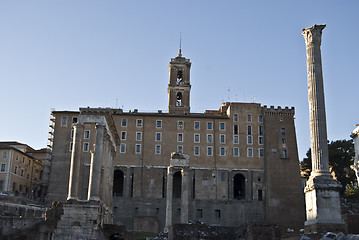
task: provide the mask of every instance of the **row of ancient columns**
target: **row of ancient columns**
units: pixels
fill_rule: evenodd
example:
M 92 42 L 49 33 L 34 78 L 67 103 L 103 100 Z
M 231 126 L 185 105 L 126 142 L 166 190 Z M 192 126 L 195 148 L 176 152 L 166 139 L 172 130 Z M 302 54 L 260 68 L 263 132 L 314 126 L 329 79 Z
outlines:
M 101 170 L 101 161 L 103 153 L 104 135 L 104 124 L 96 124 L 96 143 L 94 149 L 95 150 L 91 150 L 91 161 L 89 178 L 88 195 L 87 200 L 91 200 L 100 201 L 100 192 Z M 81 153 L 83 129 L 83 124 L 78 123 L 73 125 L 74 132 L 73 141 L 73 145 L 71 157 L 70 169 L 69 182 L 68 194 L 67 201 L 72 199 L 79 200 L 79 183 L 81 163 Z

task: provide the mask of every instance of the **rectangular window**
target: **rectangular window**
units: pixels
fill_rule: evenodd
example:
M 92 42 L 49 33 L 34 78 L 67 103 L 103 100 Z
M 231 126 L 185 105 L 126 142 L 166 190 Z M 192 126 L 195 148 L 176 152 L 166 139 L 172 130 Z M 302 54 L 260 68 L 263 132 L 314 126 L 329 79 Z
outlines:
M 248 114 L 247 117 L 247 122 L 251 122 L 252 120 L 252 116 Z
M 216 219 L 220 219 L 221 218 L 221 214 L 220 210 L 215 210 L 215 217 Z
M 90 130 L 85 130 L 84 133 L 84 139 L 89 139 L 90 137 Z
M 287 150 L 283 150 L 282 153 L 282 158 L 287 158 Z
M 263 135 L 263 126 L 259 126 L 258 130 L 259 134 L 259 135 Z
M 258 156 L 262 158 L 264 157 L 264 150 L 265 149 L 261 148 L 259 149 L 258 150 Z
M 182 121 L 178 121 L 178 123 L 177 128 L 180 129 L 184 129 L 184 122 Z
M 263 136 L 259 136 L 258 140 L 258 144 L 261 145 L 265 144 L 264 143 L 264 137 Z
M 194 154 L 195 156 L 199 156 L 200 154 L 200 147 L 199 146 L 195 146 L 194 149 Z
M 282 138 L 282 143 L 285 144 L 286 144 L 286 139 L 284 138 Z
M 201 219 L 202 217 L 202 209 L 197 209 L 196 213 L 198 214 L 196 214 L 198 219 Z
M 16 183 L 14 181 L 13 186 L 13 191 L 16 191 Z
M 120 146 L 120 153 L 125 153 L 126 151 L 126 144 L 122 143 Z
M 262 115 L 258 115 L 258 122 L 262 123 L 263 121 L 263 116 Z
M 84 142 L 83 147 L 83 152 L 88 152 L 89 150 L 89 143 L 88 142 Z
M 212 156 L 213 154 L 213 148 L 211 146 L 207 146 L 207 156 Z
M 238 114 L 233 114 L 233 121 L 236 122 L 238 121 Z
M 29 179 L 29 175 L 30 176 L 28 173 L 26 178 Z
M 28 162 L 28 166 L 32 165 L 31 164 L 31 160 L 29 158 Z
M 142 139 L 142 132 L 136 132 L 136 141 L 141 141 Z
M 69 119 L 65 116 L 64 115 L 61 119 L 61 127 L 66 127 L 67 125 L 67 119 Z
M 121 119 L 121 126 L 123 127 L 127 127 L 127 119 Z
M 155 140 L 157 141 L 161 141 L 162 139 L 162 133 L 160 132 L 156 132 L 156 136 Z
M 78 117 L 72 117 L 72 123 L 77 123 L 78 121 Z
M 22 162 L 24 165 L 25 161 L 25 157 L 22 158 Z
M 223 144 L 225 143 L 225 134 L 220 134 L 220 143 Z
M 136 154 L 140 154 L 141 152 L 141 144 L 136 144 L 135 148 L 135 152 Z
M 195 130 L 199 130 L 200 128 L 200 122 L 199 121 L 195 121 L 194 124 L 194 128 Z
M 136 127 L 141 128 L 143 124 L 143 120 L 141 119 L 137 119 L 136 122 Z
M 226 172 L 221 172 L 221 180 L 222 182 L 226 181 Z
M 233 138 L 233 142 L 234 144 L 238 144 L 239 142 L 239 136 L 238 135 L 234 135 Z
M 162 128 L 162 120 L 156 120 L 156 128 Z
M 258 191 L 258 201 L 263 201 L 263 192 L 260 188 Z
M 223 131 L 225 130 L 225 123 L 224 122 L 220 122 L 219 125 L 219 129 Z
M 127 136 L 127 132 L 126 131 L 122 131 L 121 134 L 121 140 L 126 140 Z
M 70 152 L 72 152 L 73 144 L 73 142 L 70 142 L 69 149 Z
M 23 177 L 24 175 L 24 169 L 21 169 L 21 171 L 20 176 Z
M 252 144 L 253 143 L 252 136 L 247 136 L 247 144 Z
M 253 157 L 253 149 L 251 148 L 247 148 L 247 157 Z
M 183 133 L 178 133 L 177 136 L 177 142 L 183 142 Z
M 239 134 L 239 130 L 238 125 L 234 125 L 233 128 L 233 134 Z
M 234 147 L 233 150 L 233 155 L 236 157 L 240 156 L 239 155 L 239 148 L 238 147 Z
M 220 147 L 220 156 L 225 156 L 226 154 L 225 147 Z
M 213 123 L 211 122 L 207 122 L 207 130 L 212 130 L 213 128 Z
M 1 169 L 0 170 L 1 172 L 5 172 L 6 170 L 6 164 L 4 163 L 1 164 Z
M 18 167 L 16 165 L 14 169 L 14 174 L 17 174 Z
M 207 143 L 213 143 L 213 135 L 211 134 L 207 134 Z
M 285 135 L 285 128 L 281 128 L 281 134 L 284 135 Z
M 161 154 L 161 145 L 156 145 L 155 148 L 155 154 Z
M 252 135 L 252 126 L 247 126 L 247 135 Z
M 183 146 L 182 145 L 178 145 L 177 148 L 177 152 L 179 153 L 183 153 Z
M 194 134 L 194 142 L 196 143 L 200 143 L 200 134 Z
M 7 158 L 7 151 L 4 150 L 2 154 L 2 158 L 5 159 Z

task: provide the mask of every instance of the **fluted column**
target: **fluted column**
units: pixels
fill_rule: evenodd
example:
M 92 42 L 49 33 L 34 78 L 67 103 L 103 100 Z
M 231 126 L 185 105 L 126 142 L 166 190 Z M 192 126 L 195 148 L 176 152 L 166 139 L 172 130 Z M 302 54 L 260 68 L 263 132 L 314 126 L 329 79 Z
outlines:
M 104 125 L 100 124 L 96 124 L 96 128 L 97 132 L 96 137 L 95 152 L 93 157 L 91 161 L 91 165 L 90 170 L 91 168 L 92 172 L 90 172 L 89 186 L 88 193 L 88 200 L 94 200 L 99 201 L 100 199 L 100 192 L 101 170 L 101 162 L 103 149 L 104 135 Z
M 67 200 L 74 199 L 78 199 L 79 180 L 80 170 L 81 159 L 82 141 L 83 125 L 79 123 L 77 123 L 73 125 L 73 144 L 71 156 L 70 170 L 69 179 L 68 195 Z
M 324 93 L 322 69 L 321 48 L 320 50 L 322 31 L 326 25 L 315 25 L 313 26 L 302 30 L 302 34 L 304 35 L 306 45 L 307 63 L 308 89 L 308 95 L 310 118 L 311 153 L 312 155 L 312 176 L 329 175 L 329 163 L 327 137 L 326 120 Z
M 173 167 L 169 166 L 167 169 L 167 182 L 166 201 L 166 217 L 165 228 L 165 232 L 169 232 L 169 228 L 172 224 L 172 207 L 173 189 Z

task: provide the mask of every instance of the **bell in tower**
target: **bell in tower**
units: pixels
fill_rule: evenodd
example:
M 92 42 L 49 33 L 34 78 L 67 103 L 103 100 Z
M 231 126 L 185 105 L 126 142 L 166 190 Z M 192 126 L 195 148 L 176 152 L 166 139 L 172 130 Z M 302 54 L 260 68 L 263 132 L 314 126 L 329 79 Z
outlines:
M 175 58 L 171 58 L 169 65 L 169 77 L 168 94 L 169 98 L 168 111 L 171 114 L 179 114 L 181 115 L 190 113 L 190 91 L 191 87 L 190 82 L 190 70 L 191 64 L 190 59 L 183 58 L 181 52 L 181 47 L 178 54 Z

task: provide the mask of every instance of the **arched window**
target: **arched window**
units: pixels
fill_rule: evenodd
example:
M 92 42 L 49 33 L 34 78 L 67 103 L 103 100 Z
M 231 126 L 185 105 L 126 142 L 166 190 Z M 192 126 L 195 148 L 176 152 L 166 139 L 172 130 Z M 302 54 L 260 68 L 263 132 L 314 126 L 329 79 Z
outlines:
M 176 104 L 178 106 L 182 106 L 182 93 L 180 92 L 178 92 L 176 98 L 177 99 Z
M 178 83 L 182 82 L 183 78 L 182 71 L 178 71 L 177 76 L 177 81 Z
M 118 169 L 114 171 L 113 189 L 113 196 L 123 196 L 124 180 L 124 173 L 120 170 Z
M 245 177 L 241 174 L 239 173 L 235 175 L 233 181 L 233 185 L 234 199 L 239 199 L 237 200 L 244 199 L 245 199 Z
M 182 176 L 180 171 L 176 172 L 173 176 L 173 197 L 176 198 L 181 198 L 181 190 L 182 180 Z

